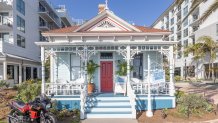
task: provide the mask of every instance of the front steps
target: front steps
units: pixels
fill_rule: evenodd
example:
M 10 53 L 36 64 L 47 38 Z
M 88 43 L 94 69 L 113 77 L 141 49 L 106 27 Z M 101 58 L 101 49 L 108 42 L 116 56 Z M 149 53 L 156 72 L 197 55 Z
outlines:
M 131 118 L 132 116 L 131 107 L 130 102 L 128 97 L 121 96 L 121 95 L 115 96 L 111 93 L 112 94 L 102 94 L 94 96 L 90 96 L 87 102 L 86 107 L 86 118 L 122 118 Z

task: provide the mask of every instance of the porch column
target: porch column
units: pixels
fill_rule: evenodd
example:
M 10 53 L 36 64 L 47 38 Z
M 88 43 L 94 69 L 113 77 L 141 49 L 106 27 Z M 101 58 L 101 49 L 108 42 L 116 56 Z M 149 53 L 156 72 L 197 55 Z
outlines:
M 53 83 L 54 83 L 54 56 L 52 55 L 50 55 L 50 82 Z
M 42 71 L 42 78 L 41 91 L 42 94 L 45 94 L 45 48 L 43 47 L 41 47 L 41 57 Z
M 127 63 L 127 82 L 130 83 L 130 65 L 131 57 L 131 53 L 130 49 L 131 51 L 130 46 L 129 44 L 126 49 L 127 51 L 127 55 L 126 59 Z M 127 90 L 126 90 L 127 92 L 126 92 L 128 96 L 128 92 L 129 91 L 131 90 Z
M 147 107 L 146 116 L 148 117 L 152 117 L 153 115 L 152 109 L 151 94 L 151 79 L 150 66 L 151 68 L 150 64 L 151 66 L 150 61 L 150 57 L 148 54 L 148 64 L 147 62 L 148 68 L 148 74 L 147 78 L 148 86 L 148 92 L 147 103 Z
M 3 80 L 7 80 L 7 61 L 4 61 L 3 64 Z
M 169 60 L 170 64 L 170 79 L 169 88 L 169 92 L 170 96 L 174 96 L 175 91 L 174 82 L 174 63 L 173 50 L 173 46 L 170 46 L 169 49 L 169 54 L 170 62 Z
M 23 83 L 22 82 L 22 64 L 19 64 L 19 84 Z

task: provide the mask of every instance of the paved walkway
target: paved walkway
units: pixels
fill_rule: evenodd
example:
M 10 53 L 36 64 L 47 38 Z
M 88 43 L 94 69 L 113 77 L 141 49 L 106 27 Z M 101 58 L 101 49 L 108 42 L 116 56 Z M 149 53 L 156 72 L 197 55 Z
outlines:
M 129 119 L 112 119 L 114 118 L 108 119 L 103 118 L 101 119 L 90 119 L 82 120 L 82 122 L 80 123 L 138 123 L 137 120 Z

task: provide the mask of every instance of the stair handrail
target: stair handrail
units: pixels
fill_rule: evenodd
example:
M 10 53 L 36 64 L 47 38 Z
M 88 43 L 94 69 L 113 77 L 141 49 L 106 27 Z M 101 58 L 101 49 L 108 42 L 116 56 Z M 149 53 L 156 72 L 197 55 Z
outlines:
M 84 84 L 83 88 L 81 88 L 80 102 L 80 119 L 85 119 L 85 106 L 87 94 L 87 84 Z
M 136 108 L 135 110 L 136 102 L 136 96 L 133 89 L 132 88 L 131 84 L 129 83 L 131 82 L 127 82 L 127 91 L 128 89 L 127 93 L 128 97 L 129 95 L 130 101 L 132 112 L 132 118 L 135 119 L 136 119 Z

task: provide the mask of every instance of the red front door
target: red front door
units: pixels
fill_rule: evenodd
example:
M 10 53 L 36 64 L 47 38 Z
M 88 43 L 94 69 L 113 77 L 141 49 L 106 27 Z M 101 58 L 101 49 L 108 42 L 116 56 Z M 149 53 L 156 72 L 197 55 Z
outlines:
M 100 68 L 101 69 L 100 72 L 101 90 L 101 92 L 113 92 L 113 62 L 111 61 L 101 61 Z

